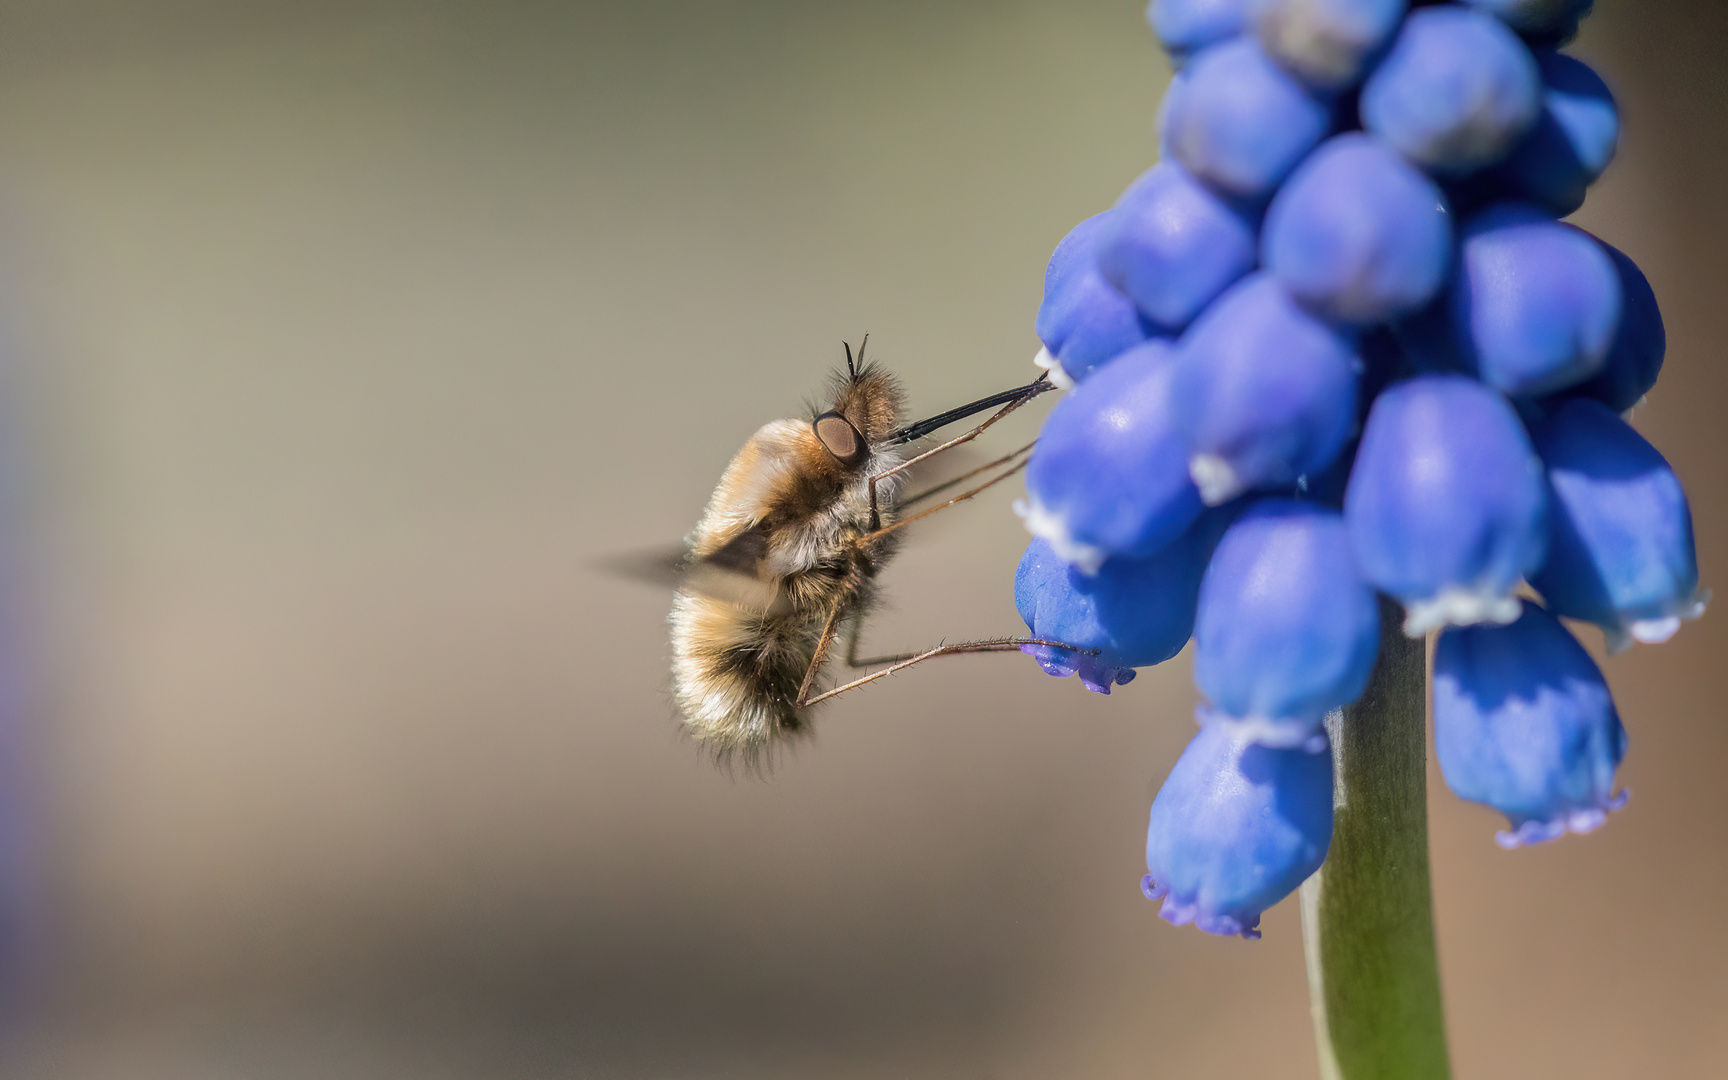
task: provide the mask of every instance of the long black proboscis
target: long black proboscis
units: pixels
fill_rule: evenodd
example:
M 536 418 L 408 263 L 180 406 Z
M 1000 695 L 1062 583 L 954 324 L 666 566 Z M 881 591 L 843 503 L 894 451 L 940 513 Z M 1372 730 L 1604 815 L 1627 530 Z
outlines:
M 889 445 L 899 445 L 925 437 L 945 426 L 997 406 L 1028 399 L 1055 388 L 1046 374 L 1026 385 L 994 394 L 891 432 L 885 441 Z

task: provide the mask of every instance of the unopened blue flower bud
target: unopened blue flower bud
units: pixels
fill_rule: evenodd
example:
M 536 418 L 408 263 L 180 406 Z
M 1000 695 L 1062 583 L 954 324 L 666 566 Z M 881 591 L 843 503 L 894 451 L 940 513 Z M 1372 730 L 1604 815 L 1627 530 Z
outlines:
M 1163 900 L 1160 915 L 1177 926 L 1192 923 L 1208 933 L 1257 938 L 1261 913 L 1293 891 L 1323 863 L 1331 840 L 1333 809 L 1333 768 L 1330 754 L 1265 748 L 1218 725 L 1207 725 L 1194 736 L 1156 796 L 1151 809 L 1146 848 L 1148 873 L 1141 886 L 1148 899 Z
M 1130 302 L 1098 273 L 1096 239 L 1109 224 L 1109 211 L 1081 221 L 1057 246 L 1047 267 L 1043 299 L 1034 326 L 1044 348 L 1036 362 L 1052 369 L 1062 385 L 1079 380 L 1104 361 L 1153 336 L 1158 331 Z
M 1155 665 L 1178 655 L 1192 634 L 1200 582 L 1220 530 L 1210 519 L 1223 512 L 1213 511 L 1173 541 L 1146 558 L 1111 557 L 1092 575 L 1085 574 L 1058 556 L 1047 540 L 1035 538 L 1028 547 L 1015 574 L 1016 605 L 1032 636 L 1098 651 L 1096 655 L 1045 646 L 1022 646 L 1052 676 L 1078 675 L 1088 689 L 1107 694 L 1113 684 L 1125 684 L 1134 677 L 1134 668 Z
M 1325 91 L 1343 90 L 1359 82 L 1372 59 L 1389 41 L 1405 16 L 1408 0 L 1260 0 L 1255 6 L 1255 23 L 1259 41 L 1268 54 L 1310 86 Z
M 1254 0 L 1150 0 L 1146 14 L 1147 20 L 1163 45 L 1179 61 L 1203 48 L 1241 33 L 1248 26 L 1249 12 Z
M 1517 415 L 1505 398 L 1474 380 L 1454 375 L 1425 375 L 1391 386 L 1376 399 L 1365 426 L 1346 493 L 1344 513 L 1358 567 L 1366 581 L 1402 602 L 1406 610 L 1405 632 L 1415 637 L 1446 623 L 1511 622 L 1520 611 L 1513 593 L 1521 577 L 1541 568 L 1547 545 L 1547 492 L 1542 466 Z
M 1205 187 L 1172 162 L 1160 162 L 1124 190 L 1098 243 L 1098 266 L 1105 279 L 1127 296 L 1148 319 L 1174 331 L 1183 328 L 1214 298 L 1253 267 L 1257 254 L 1256 220 Z
M 1520 34 L 1546 41 L 1565 40 L 1576 32 L 1579 21 L 1590 13 L 1594 0 L 1466 0 L 1464 1 L 1499 18 Z
M 1700 594 L 1691 517 L 1682 485 L 1660 453 L 1605 405 L 1586 397 L 1563 402 L 1532 430 L 1532 438 L 1547 467 L 1551 488 L 1548 563 L 1530 579 L 1554 614 L 1596 623 L 1604 629 L 1612 652 L 1638 641 L 1661 642 L 1673 635 L 1682 620 L 1701 615 L 1706 598 Z
M 1366 685 L 1378 651 L 1379 619 L 1377 596 L 1357 573 L 1344 521 L 1335 511 L 1287 499 L 1266 499 L 1246 511 L 1226 532 L 1204 573 L 1195 628 L 1194 678 L 1211 707 L 1201 709 L 1202 722 L 1223 724 L 1264 745 L 1291 748 L 1324 746 L 1321 723 L 1327 713 L 1356 699 Z
M 1356 420 L 1357 357 L 1351 339 L 1298 306 L 1273 278 L 1262 271 L 1238 282 L 1202 313 L 1180 341 L 1173 388 L 1174 416 L 1193 450 L 1189 468 L 1207 504 L 1218 505 L 1249 489 L 1290 485 L 1330 464 L 1353 432 Z
M 1446 295 L 1400 328 L 1400 340 L 1429 367 L 1467 370 L 1511 396 L 1543 396 L 1577 384 L 1602 370 L 1614 341 L 1622 307 L 1620 279 L 1610 256 L 1592 236 L 1526 203 L 1502 203 L 1465 219 L 1458 262 Z
M 1403 315 L 1427 304 L 1445 281 L 1451 266 L 1452 232 L 1444 196 L 1433 182 L 1373 137 L 1350 132 L 1325 142 L 1298 168 L 1274 198 L 1267 213 L 1263 241 L 1265 264 L 1287 291 L 1309 309 L 1335 322 L 1369 324 Z
M 1613 246 L 1597 240 L 1616 265 L 1623 296 L 1620 324 L 1603 368 L 1593 377 L 1568 389 L 1564 393 L 1593 397 L 1617 412 L 1624 412 L 1634 407 L 1656 383 L 1665 357 L 1666 338 L 1664 325 L 1657 301 L 1649 282 L 1632 260 Z
M 1323 138 L 1331 121 L 1330 108 L 1264 54 L 1256 42 L 1246 37 L 1206 49 L 1189 64 L 1181 92 L 1171 103 L 1165 117 L 1164 138 L 1173 156 L 1192 174 L 1229 196 L 1252 199 L 1268 196 L 1299 161 Z
M 1016 506 L 1032 534 L 1049 540 L 1057 555 L 1088 573 L 1096 573 L 1110 554 L 1144 558 L 1178 537 L 1199 515 L 1204 506 L 1189 475 L 1187 445 L 1171 414 L 1171 386 L 1175 372 L 1172 346 L 1161 339 L 1138 345 L 1105 364 L 1055 406 L 1045 421 L 1027 470 L 1028 500 Z
M 1614 792 L 1615 770 L 1625 754 L 1626 738 L 1606 683 L 1591 657 L 1553 615 L 1526 600 L 1520 619 L 1508 626 L 1453 628 L 1440 635 L 1434 657 L 1434 730 L 1437 759 L 1449 787 L 1461 798 L 1490 806 L 1507 815 L 1512 830 L 1497 834 L 1498 843 L 1508 848 L 1594 830 L 1627 798 Z
M 1579 59 L 1545 49 L 1536 54 L 1544 83 L 1542 112 L 1534 127 L 1495 173 L 1495 180 L 1558 216 L 1570 215 L 1583 204 L 1587 187 L 1597 179 L 1611 162 L 1618 144 L 1619 120 L 1613 96 L 1601 78 Z
M 1462 176 L 1502 160 L 1537 120 L 1541 106 L 1539 73 L 1530 52 L 1504 24 L 1479 12 L 1453 6 L 1422 8 L 1409 15 L 1388 54 L 1368 78 L 1361 94 L 1360 111 L 1364 129 L 1382 138 L 1411 161 L 1437 175 Z

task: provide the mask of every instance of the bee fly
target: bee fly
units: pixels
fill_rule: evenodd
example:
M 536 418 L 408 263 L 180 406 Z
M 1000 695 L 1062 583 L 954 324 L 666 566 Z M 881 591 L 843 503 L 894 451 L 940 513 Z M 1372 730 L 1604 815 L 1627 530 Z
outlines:
M 898 426 L 904 398 L 894 377 L 854 356 L 846 345 L 846 371 L 835 375 L 829 408 L 807 420 L 781 418 L 760 428 L 731 461 L 687 543 L 689 551 L 670 617 L 674 695 L 688 730 L 722 757 L 737 752 L 754 761 L 776 744 L 808 731 L 808 709 L 820 701 L 936 656 L 1014 650 L 1025 644 L 1063 644 L 1015 637 L 946 644 L 919 653 L 858 659 L 858 626 L 875 601 L 875 575 L 892 555 L 905 525 L 972 497 L 1024 467 L 1031 444 L 910 499 L 896 498 L 907 469 L 975 437 L 1029 400 L 1053 387 L 1044 377 L 915 423 Z M 889 665 L 819 693 L 816 682 L 843 626 L 849 627 L 846 660 L 853 667 Z M 953 423 L 994 408 L 999 410 L 975 428 L 919 454 L 906 447 Z M 918 514 L 901 517 L 903 508 L 998 467 L 1002 473 Z

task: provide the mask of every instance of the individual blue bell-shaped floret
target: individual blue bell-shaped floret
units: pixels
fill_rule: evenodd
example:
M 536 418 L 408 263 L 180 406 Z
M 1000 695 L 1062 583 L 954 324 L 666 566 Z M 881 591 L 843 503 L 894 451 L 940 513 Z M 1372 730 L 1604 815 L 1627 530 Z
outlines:
M 1601 78 L 1581 60 L 1545 49 L 1536 54 L 1544 85 L 1542 112 L 1532 130 L 1494 173 L 1494 181 L 1560 217 L 1571 214 L 1583 204 L 1588 186 L 1595 181 L 1612 160 L 1620 137 L 1618 111 L 1611 92 Z
M 1622 306 L 1620 278 L 1608 253 L 1592 236 L 1526 203 L 1501 203 L 1466 219 L 1453 278 L 1443 298 L 1398 329 L 1401 342 L 1429 368 L 1459 368 L 1512 396 L 1540 396 L 1568 388 L 1598 373 L 1605 365 L 1619 325 Z
M 1192 923 L 1208 933 L 1257 939 L 1260 914 L 1294 890 L 1325 861 L 1333 825 L 1333 767 L 1330 754 L 1267 748 L 1218 725 L 1206 725 L 1193 737 L 1157 794 L 1151 808 L 1146 848 L 1148 873 L 1141 887 L 1148 899 L 1163 900 L 1160 916 L 1177 925 Z
M 1268 208 L 1263 236 L 1264 264 L 1284 288 L 1307 308 L 1334 322 L 1370 324 L 1402 316 L 1426 305 L 1444 283 L 1451 267 L 1452 231 L 1444 196 L 1432 181 L 1377 140 L 1360 132 L 1338 135 L 1320 146 L 1286 181 Z
M 1331 109 L 1275 63 L 1250 38 L 1240 38 L 1209 48 L 1194 58 L 1187 69 L 1180 93 L 1172 99 L 1165 114 L 1163 138 L 1173 156 L 1193 175 L 1228 196 L 1249 199 L 1268 197 L 1282 180 L 1325 135 L 1331 121 Z
M 1594 0 L 1464 0 L 1470 5 L 1495 15 L 1520 34 L 1543 41 L 1563 41 L 1575 34 L 1580 20 L 1590 13 Z
M 1190 470 L 1207 505 L 1219 505 L 1250 489 L 1290 485 L 1330 465 L 1355 428 L 1358 359 L 1351 339 L 1298 306 L 1273 278 L 1261 271 L 1232 286 L 1199 317 L 1180 341 L 1172 393 L 1175 418 L 1191 448 Z
M 1323 91 L 1340 91 L 1358 83 L 1375 57 L 1387 44 L 1405 16 L 1409 0 L 1259 0 L 1255 5 L 1255 30 L 1265 52 L 1310 86 Z
M 1263 745 L 1318 750 L 1326 743 L 1320 728 L 1325 715 L 1357 698 L 1366 685 L 1379 649 L 1378 597 L 1357 573 L 1343 517 L 1333 510 L 1288 499 L 1265 499 L 1254 504 L 1226 532 L 1204 573 L 1195 628 L 1194 678 L 1211 707 L 1201 709 L 1202 723 L 1225 725 Z
M 1172 162 L 1160 162 L 1125 189 L 1111 216 L 1111 224 L 1099 235 L 1097 259 L 1102 277 L 1127 296 L 1147 318 L 1174 331 L 1184 327 L 1216 296 L 1255 266 L 1257 250 L 1256 219 L 1205 187 Z
M 1466 7 L 1425 7 L 1410 14 L 1386 57 L 1368 78 L 1361 93 L 1360 114 L 1364 129 L 1382 138 L 1412 162 L 1439 176 L 1462 176 L 1502 160 L 1533 125 L 1541 110 L 1539 69 L 1526 46 L 1500 21 Z
M 1615 770 L 1625 754 L 1626 738 L 1606 683 L 1592 658 L 1552 614 L 1525 600 L 1520 618 L 1509 626 L 1452 628 L 1440 635 L 1433 660 L 1433 723 L 1437 759 L 1448 786 L 1461 798 L 1493 807 L 1507 816 L 1512 829 L 1496 838 L 1506 848 L 1592 831 L 1625 802 L 1626 794 L 1614 792 Z
M 1085 377 L 1092 369 L 1130 347 L 1154 336 L 1159 330 L 1097 272 L 1096 239 L 1110 223 L 1110 211 L 1082 220 L 1057 246 L 1046 269 L 1044 295 L 1034 326 L 1044 348 L 1034 362 L 1051 370 L 1053 379 L 1065 387 Z
M 1204 505 L 1189 475 L 1187 444 L 1171 416 L 1171 386 L 1175 372 L 1172 346 L 1160 338 L 1126 351 L 1099 369 L 1055 406 L 1046 419 L 1027 469 L 1028 498 L 1015 506 L 1033 535 L 1047 539 L 1057 554 L 1086 573 L 1096 573 L 1110 554 L 1144 558 L 1175 539 L 1198 517 Z
M 1251 8 L 1256 0 L 1151 0 L 1146 11 L 1147 20 L 1167 51 L 1179 61 L 1207 46 L 1235 36 L 1247 27 Z
M 1555 615 L 1592 622 L 1604 628 L 1611 652 L 1628 647 L 1632 641 L 1661 642 L 1674 635 L 1682 620 L 1701 615 L 1707 597 L 1700 594 L 1691 516 L 1682 485 L 1660 453 L 1604 404 L 1588 398 L 1575 398 L 1561 404 L 1532 429 L 1532 438 L 1547 467 L 1550 490 L 1550 539 L 1546 566 L 1530 580 Z
M 1631 259 L 1610 244 L 1597 240 L 1615 264 L 1623 296 L 1620 324 L 1604 365 L 1594 377 L 1568 389 L 1566 393 L 1596 398 L 1618 413 L 1634 407 L 1655 384 L 1663 364 L 1666 344 L 1665 328 L 1655 295 L 1647 279 Z
M 1368 583 L 1401 601 L 1406 609 L 1405 633 L 1415 637 L 1444 624 L 1507 623 L 1518 617 L 1518 603 L 1513 593 L 1521 577 L 1541 569 L 1547 545 L 1547 492 L 1542 466 L 1515 411 L 1505 398 L 1474 380 L 1454 375 L 1423 375 L 1389 387 L 1376 399 L 1366 422 L 1345 496 L 1344 514 L 1358 568 Z
M 1176 539 L 1146 558 L 1111 557 L 1089 576 L 1058 556 L 1047 540 L 1034 538 L 1016 570 L 1015 594 L 1018 610 L 1033 637 L 1065 642 L 1081 649 L 1097 649 L 1096 655 L 1038 645 L 1022 646 L 1049 674 L 1062 677 L 1076 673 L 1087 688 L 1108 695 L 1113 684 L 1125 684 L 1134 677 L 1134 668 L 1156 665 L 1177 655 L 1192 634 L 1200 582 L 1219 532 L 1220 509 L 1209 513 Z

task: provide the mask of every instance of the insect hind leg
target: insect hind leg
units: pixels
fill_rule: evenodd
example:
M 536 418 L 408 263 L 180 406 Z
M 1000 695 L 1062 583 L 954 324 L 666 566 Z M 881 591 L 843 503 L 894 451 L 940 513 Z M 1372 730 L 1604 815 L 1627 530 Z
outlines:
M 1005 637 L 941 645 L 923 652 L 894 657 L 874 658 L 856 661 L 853 666 L 864 666 L 878 662 L 888 662 L 888 666 L 860 677 L 799 702 L 800 707 L 811 705 L 898 672 L 919 663 L 942 656 L 976 653 L 1018 651 L 1021 647 L 1031 645 L 1059 648 L 1090 656 L 1097 655 L 1098 649 L 1081 649 L 1063 642 L 1045 639 L 1024 637 Z M 851 663 L 854 659 L 850 654 L 848 659 Z

